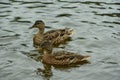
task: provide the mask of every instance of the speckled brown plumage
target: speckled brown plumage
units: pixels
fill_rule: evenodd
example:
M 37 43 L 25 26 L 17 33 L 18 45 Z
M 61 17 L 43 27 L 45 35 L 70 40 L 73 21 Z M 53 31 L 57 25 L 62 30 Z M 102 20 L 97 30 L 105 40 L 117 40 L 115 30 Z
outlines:
M 44 34 L 45 23 L 41 20 L 37 20 L 33 26 L 30 28 L 37 28 L 40 30 L 34 35 L 33 39 L 33 43 L 34 47 L 39 48 L 40 48 L 40 45 L 42 41 L 47 40 L 50 42 L 51 42 L 52 45 L 55 46 L 65 42 L 68 38 L 70 38 L 71 33 L 72 35 L 73 30 L 68 28 L 60 29 L 52 30 L 48 31 L 45 33 Z
M 50 42 L 49 42 L 45 41 L 47 42 L 42 43 L 41 47 L 43 48 L 44 52 L 42 60 L 43 63 L 53 65 L 61 65 L 59 66 L 68 65 L 75 64 L 79 64 L 85 61 L 87 61 L 88 57 L 91 57 L 89 56 L 85 56 L 81 55 L 71 52 L 63 51 L 59 51 L 52 54 L 52 45 L 51 47 Z

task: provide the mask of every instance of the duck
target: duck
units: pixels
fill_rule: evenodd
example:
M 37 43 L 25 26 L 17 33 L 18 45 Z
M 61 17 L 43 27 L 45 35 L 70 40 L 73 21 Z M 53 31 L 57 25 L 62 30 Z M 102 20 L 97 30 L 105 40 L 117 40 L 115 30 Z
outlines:
M 70 37 L 73 33 L 73 29 L 68 28 L 58 29 L 48 31 L 44 33 L 45 25 L 44 21 L 40 20 L 36 20 L 38 21 L 35 21 L 34 25 L 28 29 L 37 28 L 38 30 L 38 32 L 34 35 L 33 40 L 33 46 L 39 50 L 39 51 L 43 49 L 40 47 L 40 46 L 43 40 L 49 40 L 49 41 L 54 47 L 64 43 L 70 39 Z
M 53 48 L 50 42 L 48 41 L 44 41 L 41 45 L 42 49 L 43 47 L 43 52 L 42 61 L 41 59 L 42 63 L 56 66 L 67 66 L 77 64 L 84 64 L 84 61 L 85 63 L 88 62 L 88 58 L 91 56 L 88 55 L 84 56 L 73 52 L 63 51 L 52 52 Z

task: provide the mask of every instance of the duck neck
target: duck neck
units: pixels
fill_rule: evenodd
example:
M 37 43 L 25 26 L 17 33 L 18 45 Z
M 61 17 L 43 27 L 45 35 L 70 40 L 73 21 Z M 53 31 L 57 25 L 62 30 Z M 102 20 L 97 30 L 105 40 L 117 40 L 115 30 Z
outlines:
M 39 34 L 43 34 L 44 32 L 45 25 L 38 25 L 39 33 Z
M 42 52 L 44 53 L 42 59 L 44 64 L 45 63 L 49 63 L 50 65 L 52 57 L 52 56 L 50 52 L 45 50 Z
M 43 39 L 44 30 L 39 29 L 38 33 L 37 33 L 41 39 L 42 37 Z

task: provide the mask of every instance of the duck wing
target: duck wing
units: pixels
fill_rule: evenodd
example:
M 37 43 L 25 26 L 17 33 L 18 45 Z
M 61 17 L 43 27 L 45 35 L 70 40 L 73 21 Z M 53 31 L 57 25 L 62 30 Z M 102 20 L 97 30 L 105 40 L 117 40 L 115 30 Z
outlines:
M 56 59 L 58 60 L 63 59 L 69 59 L 78 58 L 82 58 L 84 56 L 80 55 L 79 55 L 75 53 L 63 51 L 61 51 L 54 53 L 55 60 Z
M 53 60 L 56 65 L 65 65 L 74 64 L 87 60 L 89 56 L 85 56 L 79 55 L 75 53 L 69 52 L 61 51 L 61 56 L 59 51 L 57 55 L 57 53 L 53 56 L 54 58 L 54 60 Z
M 63 37 L 66 36 L 71 35 L 73 30 L 70 30 L 69 28 L 65 28 L 63 29 L 51 30 L 46 32 L 45 34 L 44 32 L 44 38 L 50 40 L 57 38 L 58 38 L 58 39 Z

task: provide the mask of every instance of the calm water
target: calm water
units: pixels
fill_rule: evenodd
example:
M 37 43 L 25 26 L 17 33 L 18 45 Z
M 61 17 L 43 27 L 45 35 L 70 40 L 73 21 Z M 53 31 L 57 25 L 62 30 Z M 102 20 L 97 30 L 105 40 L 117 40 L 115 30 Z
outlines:
M 120 80 L 120 0 L 0 0 L 0 80 Z M 60 28 L 69 27 L 73 29 L 77 32 L 73 35 L 72 39 L 73 40 L 63 47 L 65 48 L 64 49 L 68 51 L 72 51 L 83 54 L 84 55 L 90 55 L 91 57 L 89 61 L 91 62 L 90 64 L 86 64 L 78 67 L 66 68 L 56 68 L 52 67 L 51 72 L 52 70 L 53 76 L 49 77 L 45 77 L 45 76 L 36 74 L 37 67 L 38 68 L 43 68 L 43 64 L 40 62 L 36 61 L 33 59 L 25 55 L 26 53 L 24 52 L 28 52 L 28 55 L 32 53 L 35 53 L 35 49 L 32 45 L 32 39 L 33 35 L 36 31 L 36 29 L 34 30 L 30 30 L 27 28 L 31 27 L 35 20 L 39 20 L 39 19 L 45 21 L 46 25 L 46 30 L 56 29 Z

